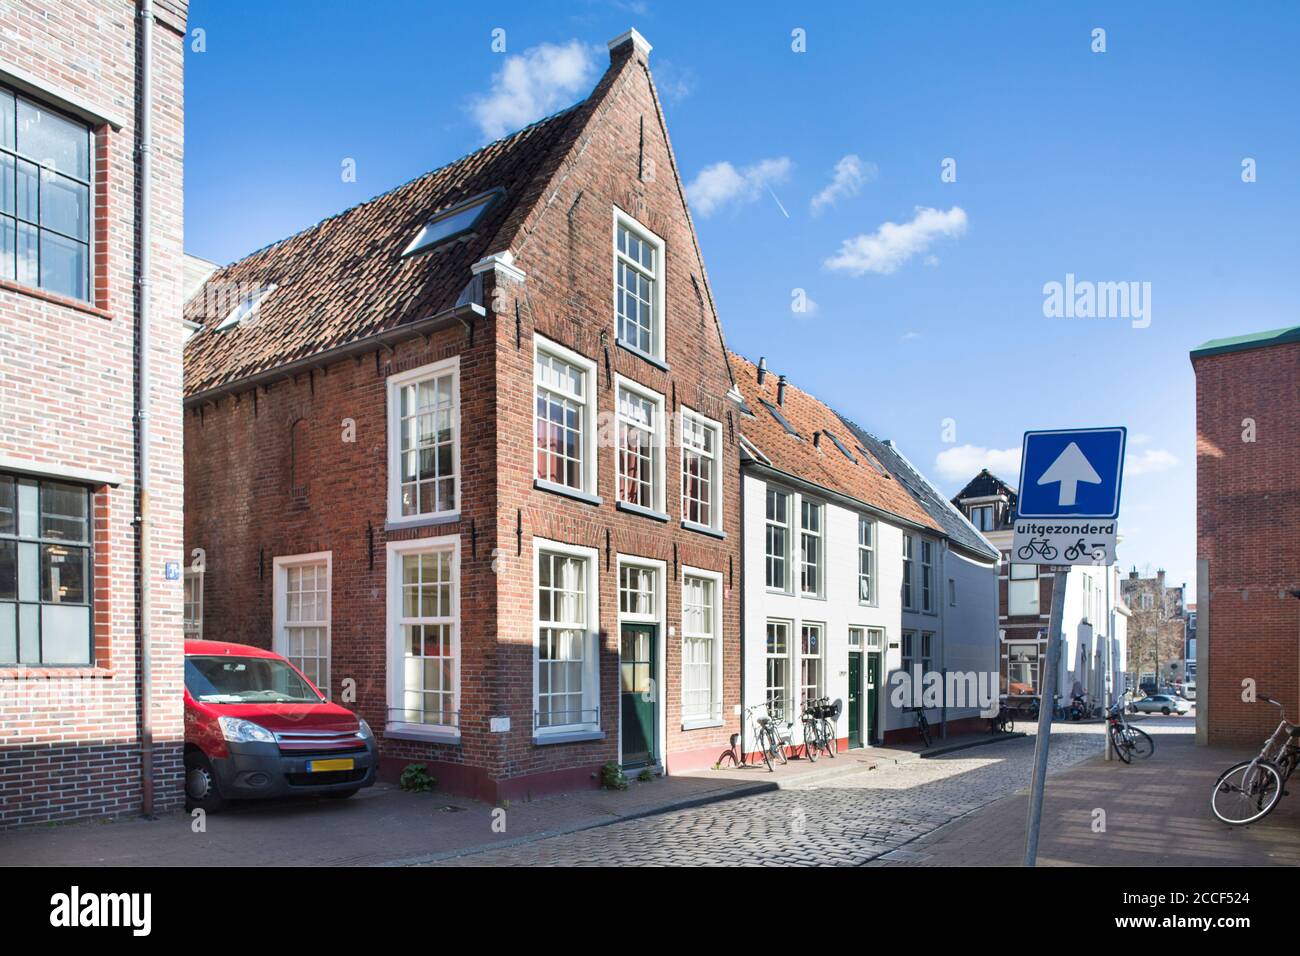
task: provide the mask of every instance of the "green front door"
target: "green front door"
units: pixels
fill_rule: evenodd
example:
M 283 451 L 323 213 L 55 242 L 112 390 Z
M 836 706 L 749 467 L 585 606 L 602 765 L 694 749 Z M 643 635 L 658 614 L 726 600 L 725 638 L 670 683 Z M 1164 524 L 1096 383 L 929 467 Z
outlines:
M 625 769 L 652 764 L 656 761 L 658 693 L 654 678 L 656 626 L 648 624 L 622 624 L 620 650 L 622 762 Z
M 863 746 L 862 723 L 862 653 L 850 650 L 848 657 L 848 744 L 849 748 L 859 748 Z
M 867 738 L 870 743 L 877 743 L 879 739 L 877 719 L 880 689 L 880 653 L 869 653 L 867 659 L 867 676 L 866 685 L 867 707 Z

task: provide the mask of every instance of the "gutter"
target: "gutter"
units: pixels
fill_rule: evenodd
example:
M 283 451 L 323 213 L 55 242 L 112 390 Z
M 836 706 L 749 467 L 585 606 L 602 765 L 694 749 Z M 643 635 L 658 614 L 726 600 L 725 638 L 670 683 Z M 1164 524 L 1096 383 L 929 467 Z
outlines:
M 152 687 L 152 570 L 149 486 L 149 407 L 151 384 L 150 346 L 151 340 L 152 142 L 152 76 L 153 0 L 140 0 L 139 14 L 140 108 L 138 139 L 138 184 L 140 199 L 139 209 L 137 279 L 138 294 L 137 331 L 139 362 L 137 379 L 138 557 L 139 600 L 137 606 L 139 641 L 138 669 L 141 763 L 142 814 L 150 818 L 154 811 Z
M 185 397 L 182 403 L 186 409 L 192 408 L 261 386 L 292 378 L 297 374 L 382 347 L 390 348 L 407 339 L 430 334 L 457 322 L 472 330 L 472 319 L 486 317 L 487 310 L 476 302 L 455 306 L 438 313 L 313 354 L 240 379 L 215 386 Z

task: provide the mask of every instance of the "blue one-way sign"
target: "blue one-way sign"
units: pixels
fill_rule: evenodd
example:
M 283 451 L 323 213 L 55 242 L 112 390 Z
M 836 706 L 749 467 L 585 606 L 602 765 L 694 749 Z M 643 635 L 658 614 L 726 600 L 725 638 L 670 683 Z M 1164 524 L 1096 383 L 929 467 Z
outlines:
M 1111 519 L 1118 518 L 1126 437 L 1125 427 L 1100 428 L 1025 432 L 1024 439 L 1017 516 L 1022 519 L 1051 519 L 1068 518 Z

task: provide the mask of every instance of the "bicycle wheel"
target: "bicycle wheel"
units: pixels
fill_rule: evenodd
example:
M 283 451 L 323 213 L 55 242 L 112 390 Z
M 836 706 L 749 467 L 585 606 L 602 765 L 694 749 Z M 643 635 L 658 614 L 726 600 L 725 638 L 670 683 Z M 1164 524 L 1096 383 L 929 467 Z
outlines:
M 1153 738 L 1142 730 L 1130 727 L 1126 729 L 1127 735 L 1132 752 L 1136 757 L 1147 758 L 1153 754 L 1155 748 Z
M 770 729 L 764 728 L 759 731 L 757 743 L 762 755 L 762 758 L 770 773 L 774 770 L 773 762 L 774 762 L 773 750 L 775 749 L 775 743 L 773 735 Z
M 804 723 L 804 749 L 807 759 L 811 762 L 816 762 L 818 746 L 815 724 L 811 723 Z
M 928 723 L 922 716 L 918 724 L 921 736 L 924 743 L 925 747 L 931 746 L 931 738 Z
M 838 745 L 837 734 L 835 728 L 829 721 L 824 719 L 822 722 L 822 736 L 825 742 L 826 750 L 829 757 L 834 758 L 837 756 Z
M 1117 757 L 1126 764 L 1131 763 L 1132 756 L 1130 748 L 1122 730 L 1116 725 L 1112 724 L 1109 729 L 1109 734 L 1112 747 Z
M 785 744 L 788 743 L 788 738 L 784 740 L 777 736 L 773 731 L 774 751 L 774 758 L 782 765 L 788 764 L 788 758 L 786 753 Z
M 1281 780 L 1277 770 L 1272 764 L 1256 760 L 1244 762 L 1228 769 L 1217 779 L 1211 799 L 1211 806 L 1214 813 L 1221 821 L 1231 825 L 1245 825 L 1261 819 L 1274 809 L 1282 794 Z

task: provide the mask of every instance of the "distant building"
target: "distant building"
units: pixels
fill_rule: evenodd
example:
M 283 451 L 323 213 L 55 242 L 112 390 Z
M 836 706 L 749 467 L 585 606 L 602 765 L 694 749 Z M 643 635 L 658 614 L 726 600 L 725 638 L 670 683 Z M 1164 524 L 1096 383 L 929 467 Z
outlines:
M 1181 688 L 1186 679 L 1186 621 L 1184 603 L 1186 585 L 1168 586 L 1165 582 L 1165 571 L 1161 568 L 1154 577 L 1142 578 L 1134 567 L 1122 582 L 1123 597 L 1133 614 L 1129 622 L 1129 661 L 1139 672 L 1151 674 L 1158 686 L 1172 685 Z
M 1195 637 L 1198 678 L 1198 743 L 1256 743 L 1276 726 L 1277 710 L 1242 699 L 1246 689 L 1283 701 L 1293 721 L 1300 712 L 1300 683 L 1297 666 L 1300 577 L 1300 330 L 1299 326 L 1208 342 L 1190 353 L 1196 380 L 1197 452 L 1197 628 Z
M 1021 703 L 1043 695 L 1047 649 L 1047 631 L 1057 575 L 1049 568 L 1012 561 L 1013 522 L 1017 499 L 1016 490 L 986 469 L 981 471 L 951 501 L 1000 552 L 999 583 L 999 620 L 1002 693 Z M 1111 690 L 1117 694 L 1126 689 L 1128 608 L 1122 596 L 1117 567 L 1075 567 L 1068 576 L 1063 619 L 1064 642 L 1061 651 L 1056 692 L 1067 702 L 1077 683 L 1096 701 L 1101 702 L 1106 689 L 1106 652 L 1109 641 Z

